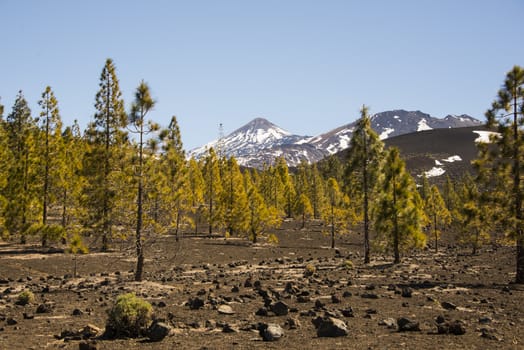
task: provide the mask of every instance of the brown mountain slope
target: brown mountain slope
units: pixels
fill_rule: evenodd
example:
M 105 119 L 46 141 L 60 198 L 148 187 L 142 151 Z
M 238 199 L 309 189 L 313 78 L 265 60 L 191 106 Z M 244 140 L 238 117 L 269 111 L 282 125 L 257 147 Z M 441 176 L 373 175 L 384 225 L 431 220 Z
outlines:
M 459 179 L 467 172 L 474 172 L 470 162 L 476 158 L 478 151 L 475 142 L 480 134 L 473 132 L 487 130 L 482 126 L 475 127 L 440 129 L 436 129 L 401 135 L 384 140 L 386 147 L 398 147 L 410 173 L 418 180 L 425 171 L 430 181 L 439 183 L 445 180 L 447 174 L 453 179 Z M 346 159 L 349 148 L 338 154 L 342 160 Z M 436 176 L 431 175 L 440 174 Z

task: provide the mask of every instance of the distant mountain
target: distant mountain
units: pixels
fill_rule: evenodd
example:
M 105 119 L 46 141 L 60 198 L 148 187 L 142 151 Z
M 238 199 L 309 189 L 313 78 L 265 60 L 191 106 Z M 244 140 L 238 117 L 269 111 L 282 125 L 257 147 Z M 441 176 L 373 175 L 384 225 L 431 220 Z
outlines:
M 428 130 L 446 128 L 456 128 L 483 125 L 480 121 L 467 115 L 463 115 L 457 116 L 449 115 L 442 119 L 433 117 L 428 114 L 418 111 L 395 110 L 378 113 L 371 117 L 371 126 L 379 135 L 382 140 L 395 136 L 421 131 Z M 347 148 L 353 132 L 356 122 L 354 122 L 335 129 L 312 139 L 311 142 L 318 148 L 325 150 L 330 154 L 334 154 Z
M 206 154 L 209 148 L 213 147 L 227 157 L 234 156 L 242 166 L 260 168 L 268 164 L 272 164 L 277 157 L 283 156 L 289 166 L 296 166 L 302 161 L 313 163 L 320 160 L 328 155 L 337 153 L 348 148 L 356 122 L 351 123 L 314 137 L 295 135 L 279 127 L 263 118 L 256 118 L 247 124 L 224 137 L 192 150 L 187 154 L 198 159 Z M 399 110 L 377 113 L 371 117 L 372 128 L 379 134 L 381 139 L 386 139 L 393 136 L 433 129 L 454 128 L 472 126 L 480 126 L 482 123 L 476 119 L 466 115 L 456 116 L 449 115 L 441 120 L 419 111 L 412 112 Z

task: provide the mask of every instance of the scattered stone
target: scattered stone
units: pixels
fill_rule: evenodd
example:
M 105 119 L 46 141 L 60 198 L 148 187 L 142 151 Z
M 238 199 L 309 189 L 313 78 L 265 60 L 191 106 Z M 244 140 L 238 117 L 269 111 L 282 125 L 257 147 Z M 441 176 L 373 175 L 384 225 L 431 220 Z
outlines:
M 237 333 L 240 331 L 235 327 L 234 327 L 228 323 L 224 323 L 222 327 L 222 332 L 225 333 Z
M 205 323 L 205 328 L 209 330 L 215 329 L 217 326 L 217 322 L 214 320 L 206 320 Z
M 495 330 L 489 327 L 484 327 L 480 329 L 481 335 L 482 338 L 486 338 L 486 339 L 498 341 L 502 341 L 502 338 L 498 336 L 495 334 Z
M 352 308 L 350 307 L 348 307 L 348 308 L 340 310 L 343 316 L 346 317 L 354 317 L 354 313 Z
M 399 332 L 414 331 L 420 331 L 420 327 L 419 323 L 411 320 L 407 318 L 402 317 L 397 319 L 398 330 Z
M 462 321 L 455 321 L 453 322 L 444 322 L 437 324 L 437 330 L 438 334 L 447 334 L 462 335 L 466 333 L 466 329 Z
M 235 311 L 230 307 L 232 306 L 227 305 L 223 304 L 225 305 L 220 305 L 217 310 L 218 312 L 218 313 L 226 315 L 231 315 L 235 314 Z
M 267 324 L 261 323 L 263 324 L 259 324 L 258 328 L 260 336 L 261 336 L 264 341 L 276 341 L 280 339 L 284 334 L 284 332 L 280 325 L 272 323 L 268 324 Z
M 72 313 L 73 316 L 79 316 L 83 315 L 83 311 L 79 310 L 81 309 L 75 308 Z
M 84 339 L 93 338 L 101 334 L 102 333 L 102 329 L 92 324 L 88 324 L 81 330 L 77 333 L 80 333 Z
M 296 329 L 300 328 L 301 324 L 299 320 L 296 318 L 288 318 L 285 323 L 286 328 L 290 330 Z
M 300 303 L 307 303 L 311 301 L 310 297 L 305 295 L 299 295 L 297 298 L 297 302 Z
M 369 284 L 365 286 L 365 290 L 369 291 L 377 289 L 375 288 L 377 287 L 373 284 Z
M 397 327 L 397 321 L 393 318 L 386 318 L 388 319 L 381 320 L 379 323 L 379 325 L 385 326 L 390 329 L 396 329 Z
M 443 301 L 445 302 L 441 302 L 441 305 L 444 309 L 449 310 L 454 310 L 458 307 L 456 305 L 450 302 L 449 302 Z
M 15 319 L 11 317 L 8 317 L 6 320 L 6 324 L 12 326 L 10 325 L 14 325 L 18 324 L 18 321 Z
M 492 322 L 492 318 L 485 316 L 487 317 L 483 317 L 479 318 L 479 323 L 482 324 L 490 324 Z
M 29 320 L 34 319 L 34 315 L 31 313 L 25 313 L 25 311 L 23 314 L 23 318 L 27 320 Z
M 311 322 L 316 326 L 317 330 L 317 337 L 334 337 L 347 336 L 349 332 L 347 326 L 345 322 L 339 319 L 332 317 L 326 317 L 322 318 L 318 317 Z
M 203 307 L 205 303 L 204 300 L 201 299 L 197 297 L 196 297 L 192 299 L 189 299 L 187 304 L 191 310 L 195 310 L 199 309 Z
M 298 293 L 298 288 L 295 287 L 293 283 L 294 282 L 287 282 L 285 288 L 285 292 L 289 294 L 294 295 Z
M 352 296 L 352 293 L 349 291 L 344 291 L 343 295 L 341 295 L 345 298 L 348 298 Z
M 289 309 L 288 305 L 281 301 L 279 301 L 271 305 L 271 311 L 276 314 L 275 315 L 279 316 L 283 316 L 288 314 L 289 313 Z
M 259 308 L 255 313 L 255 315 L 260 316 L 268 316 L 268 312 L 267 308 L 263 307 Z
M 149 328 L 147 334 L 149 339 L 154 342 L 157 342 L 162 340 L 169 335 L 172 329 L 171 326 L 163 322 L 153 322 L 153 323 Z
M 409 287 L 404 287 L 401 292 L 401 296 L 405 298 L 411 298 L 412 296 L 413 290 Z
M 315 309 L 321 309 L 325 307 L 325 304 L 319 299 L 318 298 L 315 302 Z
M 435 318 L 435 322 L 438 324 L 444 323 L 446 321 L 444 316 L 440 315 Z
M 373 293 L 363 293 L 362 295 L 361 293 L 361 298 L 372 299 L 377 299 L 379 298 L 377 294 Z
M 365 310 L 366 314 L 370 315 L 373 314 L 377 314 L 377 310 L 375 309 L 370 308 Z
M 83 341 L 79 343 L 79 350 L 97 350 L 97 345 L 96 341 Z
M 331 297 L 332 304 L 333 303 L 338 304 L 336 303 L 341 303 L 341 301 L 340 296 L 336 294 L 332 294 Z
M 53 307 L 51 304 L 47 303 L 43 303 L 38 306 L 36 310 L 36 313 L 40 314 L 43 313 L 49 313 L 52 311 Z

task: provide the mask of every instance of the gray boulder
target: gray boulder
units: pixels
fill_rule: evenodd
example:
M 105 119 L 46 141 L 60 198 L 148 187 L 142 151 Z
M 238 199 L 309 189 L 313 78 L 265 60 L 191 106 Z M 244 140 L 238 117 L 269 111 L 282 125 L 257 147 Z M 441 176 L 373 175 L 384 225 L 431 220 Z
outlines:
M 280 325 L 272 323 L 268 324 L 261 323 L 258 327 L 259 333 L 263 340 L 266 341 L 276 341 L 280 339 L 284 334 L 284 332 Z
M 336 337 L 347 336 L 349 333 L 347 326 L 345 322 L 337 318 L 331 317 L 326 317 L 322 318 L 318 318 L 313 320 L 313 322 L 317 329 L 317 337 Z

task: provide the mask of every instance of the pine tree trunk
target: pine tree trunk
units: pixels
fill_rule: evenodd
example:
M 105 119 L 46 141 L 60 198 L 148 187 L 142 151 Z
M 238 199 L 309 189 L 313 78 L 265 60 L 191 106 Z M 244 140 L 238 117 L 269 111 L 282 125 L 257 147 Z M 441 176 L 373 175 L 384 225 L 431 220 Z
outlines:
M 143 196 L 143 184 L 142 180 L 143 166 L 143 122 L 140 125 L 140 132 L 139 155 L 138 183 L 137 208 L 137 215 L 136 238 L 137 264 L 135 277 L 135 281 L 142 281 L 143 268 L 144 262 L 143 249 L 141 236 L 142 226 L 143 210 L 142 206 Z M 143 115 L 141 120 L 143 121 Z
M 438 233 L 437 222 L 437 218 L 436 213 L 434 213 L 433 217 L 434 225 L 433 223 L 434 229 L 435 247 L 435 253 L 438 253 Z
M 516 283 L 523 284 L 524 284 L 524 238 L 521 231 L 520 236 L 520 237 L 517 238 L 517 266 L 516 279 Z
M 334 205 L 331 205 L 331 248 L 334 249 L 335 247 L 335 232 L 334 215 Z
M 370 261 L 370 254 L 369 231 L 369 215 L 368 211 L 369 211 L 368 185 L 367 162 L 368 155 L 367 146 L 367 141 L 366 134 L 365 131 L 363 135 L 364 139 L 364 153 L 363 172 L 362 177 L 363 175 L 363 181 L 364 203 L 364 263 L 369 265 Z
M 399 235 L 398 220 L 398 214 L 396 211 L 396 201 L 397 203 L 396 196 L 396 182 L 394 178 L 393 181 L 393 205 L 395 209 L 394 220 L 394 229 L 393 227 L 394 241 L 393 243 L 394 247 L 394 263 L 396 264 L 400 263 Z
M 45 150 L 45 154 L 44 158 L 45 164 L 44 175 L 43 198 L 42 224 L 44 227 L 47 223 L 48 196 L 49 180 L 49 161 L 50 163 L 49 156 L 49 114 L 48 116 L 49 111 L 47 111 L 46 121 Z M 42 247 L 47 247 L 47 238 L 44 233 L 42 237 Z
M 514 185 L 515 207 L 516 227 L 517 250 L 516 273 L 516 283 L 524 283 L 524 235 L 522 207 L 522 191 L 520 187 L 520 165 L 519 138 L 517 102 L 517 94 L 513 93 L 513 114 L 514 118 L 513 122 L 514 132 L 514 181 L 513 185 Z

